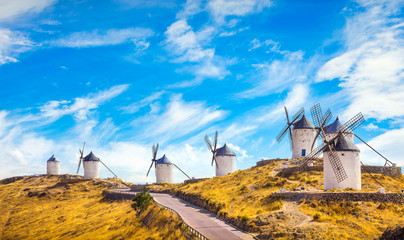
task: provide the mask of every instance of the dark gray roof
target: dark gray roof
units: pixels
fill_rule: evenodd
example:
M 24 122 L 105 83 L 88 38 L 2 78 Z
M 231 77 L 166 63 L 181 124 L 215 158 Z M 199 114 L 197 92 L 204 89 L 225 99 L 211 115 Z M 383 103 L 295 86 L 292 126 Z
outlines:
M 341 126 L 342 126 L 341 122 L 340 122 L 338 117 L 337 117 L 334 122 L 327 126 L 326 125 L 325 132 L 328 133 L 336 133 Z
M 163 157 L 157 160 L 156 164 L 172 164 L 166 156 L 167 155 L 163 155 Z
M 294 129 L 313 129 L 315 128 L 305 116 L 304 114 L 301 118 L 301 119 L 294 123 Z
M 336 147 L 335 145 L 335 150 L 338 151 L 345 151 L 360 152 L 359 148 L 354 144 L 350 137 L 342 135 L 338 137 Z M 324 150 L 324 152 L 330 151 L 329 150 L 328 145 Z
M 54 157 L 54 153 L 47 161 L 56 161 L 56 158 Z
M 84 159 L 84 161 L 100 161 L 100 159 L 93 154 L 91 150 L 90 154 L 87 155 Z
M 216 156 L 236 156 L 236 155 L 233 151 L 228 148 L 226 142 L 223 147 L 217 149 L 216 152 Z

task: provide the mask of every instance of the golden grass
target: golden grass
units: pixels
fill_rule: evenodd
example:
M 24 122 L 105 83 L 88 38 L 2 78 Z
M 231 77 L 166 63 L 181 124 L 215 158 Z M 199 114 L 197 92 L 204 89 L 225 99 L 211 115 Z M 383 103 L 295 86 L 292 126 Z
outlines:
M 371 239 L 380 236 L 387 226 L 397 223 L 404 223 L 403 205 L 387 204 L 390 210 L 383 212 L 377 203 L 361 203 L 343 202 L 341 206 L 336 203 L 313 202 L 309 203 L 294 203 L 297 209 L 290 211 L 282 206 L 286 203 L 281 200 L 269 197 L 272 192 L 278 192 L 282 188 L 289 190 L 302 186 L 311 191 L 323 191 L 323 173 L 319 171 L 303 172 L 296 172 L 287 177 L 276 176 L 278 163 L 274 162 L 268 165 L 241 170 L 222 177 L 215 177 L 191 184 L 182 184 L 161 186 L 157 185 L 151 186 L 155 189 L 178 191 L 198 195 L 203 199 L 216 206 L 219 210 L 218 214 L 237 218 L 243 222 L 247 221 L 250 226 L 258 226 L 263 233 L 263 237 L 275 238 L 284 239 L 292 239 L 302 237 L 309 239 L 356 239 L 360 238 Z M 379 174 L 373 174 L 378 181 L 383 184 L 387 192 L 398 192 L 404 188 L 404 177 L 398 178 L 393 178 Z M 366 173 L 362 173 L 362 192 L 376 192 L 380 186 Z M 293 211 L 300 211 L 308 215 L 309 221 L 305 221 L 297 228 L 292 224 L 299 223 L 299 214 L 294 215 Z M 352 189 L 339 190 L 335 189 L 327 191 L 341 192 L 345 191 L 356 192 Z M 314 215 L 318 217 L 315 221 Z M 309 205 L 313 203 L 317 205 Z
M 59 183 L 59 178 L 55 176 L 46 176 L 44 177 L 33 177 L 5 185 L 0 185 L 0 227 L 1 231 L 0 239 L 185 239 L 178 226 L 179 220 L 169 212 L 156 206 L 150 207 L 145 212 L 136 212 L 130 207 L 131 201 L 112 202 L 103 200 L 101 193 L 108 186 L 104 183 L 93 181 L 81 181 L 76 183 L 66 184 Z M 144 219 L 148 215 L 147 221 Z
M 341 202 L 319 200 L 321 201 L 311 201 L 305 202 L 301 205 L 300 210 L 305 213 L 314 217 L 315 221 L 327 223 L 337 227 L 338 231 L 342 233 L 346 233 L 346 239 L 374 239 L 379 237 L 385 230 L 389 226 L 396 224 L 404 225 L 404 205 L 400 205 L 389 203 L 357 202 L 349 202 L 345 201 Z M 328 232 L 327 229 L 323 236 L 327 236 Z

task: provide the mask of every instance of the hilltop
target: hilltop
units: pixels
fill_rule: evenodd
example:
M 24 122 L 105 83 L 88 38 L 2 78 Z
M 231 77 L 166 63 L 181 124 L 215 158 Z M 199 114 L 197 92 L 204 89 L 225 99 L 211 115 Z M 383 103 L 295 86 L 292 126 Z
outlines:
M 120 182 L 115 179 L 105 180 L 89 180 L 77 178 L 75 176 L 63 175 L 61 176 L 34 176 L 9 179 L 0 183 L 0 239 L 185 239 L 179 228 L 179 219 L 170 212 L 155 206 L 150 206 L 146 211 L 138 212 L 131 208 L 130 201 L 113 202 L 104 200 L 101 194 L 103 190 L 112 187 L 119 187 Z
M 240 170 L 226 176 L 209 178 L 192 184 L 153 185 L 151 189 L 159 191 L 169 191 L 174 194 L 206 208 L 220 217 L 250 232 L 254 232 L 261 239 L 273 238 L 288 239 L 300 238 L 317 239 L 375 239 L 382 235 L 386 228 L 395 224 L 404 225 L 404 204 L 358 201 L 354 202 L 348 201 L 343 201 L 283 199 L 270 196 L 274 192 L 279 192 L 281 188 L 291 191 L 299 187 L 303 187 L 310 192 L 323 192 L 323 175 L 322 171 L 296 172 L 286 178 L 279 174 L 281 161 L 259 167 L 254 167 L 244 170 Z M 404 189 L 404 177 L 394 178 L 378 174 L 372 175 L 386 188 L 386 192 L 400 193 L 401 189 Z M 366 173 L 362 173 L 362 192 L 376 192 L 380 186 Z M 333 189 L 325 192 L 343 192 L 342 190 Z M 359 192 L 352 189 L 345 189 L 344 192 Z

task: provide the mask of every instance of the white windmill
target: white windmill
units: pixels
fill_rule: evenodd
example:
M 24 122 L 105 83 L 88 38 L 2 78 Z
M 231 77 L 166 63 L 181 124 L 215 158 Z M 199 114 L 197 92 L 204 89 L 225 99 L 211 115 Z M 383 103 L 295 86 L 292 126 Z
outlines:
M 162 158 L 156 160 L 157 153 L 159 146 L 158 142 L 157 145 L 153 145 L 152 148 L 152 162 L 148 171 L 146 175 L 146 177 L 148 176 L 151 169 L 154 163 L 155 167 L 156 183 L 173 183 L 173 167 L 177 168 L 185 175 L 190 179 L 191 179 L 188 175 L 175 164 L 170 161 L 166 156 L 165 153 Z
M 55 175 L 59 175 L 60 173 L 60 162 L 55 159 L 54 154 L 47 160 L 47 174 Z
M 287 109 L 285 105 L 285 111 L 287 123 L 281 131 L 276 138 L 278 142 L 281 142 L 284 137 L 289 133 L 289 138 L 292 151 L 292 159 L 304 157 L 311 152 L 312 148 L 312 142 L 316 140 L 316 130 L 312 123 L 305 117 L 304 112 L 304 108 L 302 108 L 289 120 L 289 114 Z M 291 129 L 293 125 L 293 131 Z
M 332 135 L 326 136 L 326 125 L 332 115 L 329 109 L 323 116 L 321 109 L 320 104 L 317 104 L 311 108 L 312 116 L 319 136 L 323 139 L 323 144 L 315 149 L 305 158 L 301 168 L 305 167 L 318 156 L 323 152 L 324 190 L 333 188 L 344 189 L 349 187 L 359 190 L 361 189 L 361 172 L 360 151 L 354 144 L 350 136 L 356 128 L 360 126 L 365 120 L 360 112 L 344 124 L 340 124 Z
M 218 132 L 216 130 L 214 141 L 214 145 L 212 145 L 211 141 L 207 135 L 205 135 L 205 141 L 209 150 L 212 152 L 212 163 L 211 161 L 212 167 L 214 162 L 216 163 L 216 176 L 223 176 L 236 171 L 236 154 L 228 147 L 226 143 L 225 143 L 223 147 L 217 149 Z
M 80 154 L 78 167 L 77 171 L 77 175 L 78 173 L 80 168 L 81 162 L 83 162 L 84 174 L 84 178 L 94 179 L 95 178 L 99 178 L 99 163 L 103 164 L 117 179 L 119 177 L 109 168 L 102 162 L 100 158 L 96 157 L 92 151 L 85 157 L 83 157 L 85 142 L 82 149 L 79 149 Z

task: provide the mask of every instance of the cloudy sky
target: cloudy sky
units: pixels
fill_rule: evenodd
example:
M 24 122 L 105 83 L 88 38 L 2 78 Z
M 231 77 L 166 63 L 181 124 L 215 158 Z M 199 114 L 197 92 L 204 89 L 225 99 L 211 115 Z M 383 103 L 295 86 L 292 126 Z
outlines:
M 122 178 L 132 182 L 154 182 L 154 172 L 146 179 L 145 174 L 150 164 L 152 144 L 160 142 L 159 158 L 165 154 L 190 175 L 196 177 L 211 177 L 215 171 L 210 165 L 210 155 L 203 140 L 205 134 L 213 137 L 215 129 L 219 130 L 219 145 L 227 143 L 237 155 L 237 169 L 246 169 L 262 158 L 291 157 L 288 140 L 278 144 L 274 139 L 285 123 L 284 104 L 292 113 L 304 106 L 310 120 L 310 107 L 319 101 L 324 109 L 328 108 L 344 122 L 360 111 L 367 121 L 355 132 L 391 160 L 402 166 L 404 162 L 400 149 L 404 146 L 404 41 L 403 1 L 389 1 L 253 0 L 114 0 L 108 1 L 0 0 L 0 178 L 18 175 L 45 173 L 46 160 L 53 154 L 60 160 L 62 173 L 76 173 L 80 146 L 86 141 L 86 154 L 91 150 Z M 382 165 L 384 161 L 358 141 L 364 163 Z M 178 182 L 185 178 L 178 170 L 174 180 Z M 102 168 L 101 177 L 112 176 Z

